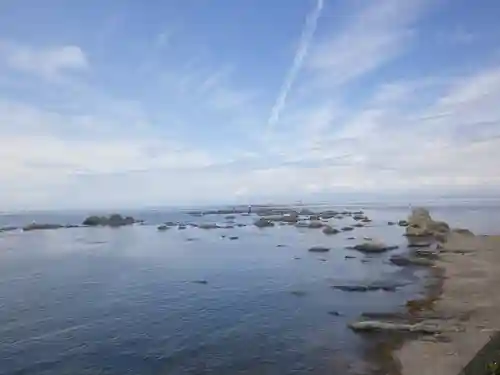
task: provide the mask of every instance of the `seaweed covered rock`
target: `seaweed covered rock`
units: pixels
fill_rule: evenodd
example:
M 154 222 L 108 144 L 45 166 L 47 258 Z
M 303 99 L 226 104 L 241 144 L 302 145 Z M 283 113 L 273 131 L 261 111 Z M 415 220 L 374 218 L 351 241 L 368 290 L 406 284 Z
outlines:
M 254 222 L 254 225 L 259 228 L 272 227 L 275 225 L 273 222 L 265 218 L 261 218 Z
M 133 224 L 137 221 L 131 216 L 124 217 L 119 214 L 112 214 L 108 216 L 90 216 L 85 219 L 82 224 L 86 226 L 106 226 L 117 227 L 129 225 Z
M 322 231 L 325 235 L 334 235 L 340 233 L 340 231 L 339 230 L 332 227 L 328 225 L 325 225 Z

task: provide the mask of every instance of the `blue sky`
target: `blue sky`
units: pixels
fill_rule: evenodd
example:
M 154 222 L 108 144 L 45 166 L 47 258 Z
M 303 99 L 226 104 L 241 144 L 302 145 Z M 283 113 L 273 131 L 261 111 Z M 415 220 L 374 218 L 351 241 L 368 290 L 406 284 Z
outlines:
M 6 209 L 124 207 L 298 200 L 329 199 L 341 194 L 467 193 L 472 194 L 500 191 L 499 157 L 500 153 L 500 2 L 493 0 L 474 2 L 466 0 L 241 0 L 87 1 L 63 0 L 5 0 L 0 5 L 0 205 Z

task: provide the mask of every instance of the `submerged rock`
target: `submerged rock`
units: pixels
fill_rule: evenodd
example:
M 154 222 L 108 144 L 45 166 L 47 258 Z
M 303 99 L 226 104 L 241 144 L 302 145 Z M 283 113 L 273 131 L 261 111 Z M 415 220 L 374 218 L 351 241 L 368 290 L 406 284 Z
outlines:
M 383 291 L 392 292 L 396 291 L 396 286 L 386 285 L 336 285 L 338 286 L 333 286 L 332 288 L 347 292 L 363 292 L 378 291 L 382 290 Z
M 355 229 L 352 227 L 347 226 L 345 227 L 344 227 L 340 230 L 345 231 L 351 231 Z
M 389 226 L 393 226 L 397 224 L 396 223 L 391 221 L 389 221 L 388 224 Z
M 296 291 L 291 291 L 291 294 L 298 297 L 302 297 L 307 295 L 307 292 L 298 290 Z
M 314 221 L 310 221 L 308 225 L 308 228 L 314 229 L 318 229 L 323 227 L 325 225 L 320 221 L 312 220 Z
M 264 218 L 261 218 L 254 222 L 254 225 L 259 228 L 272 227 L 275 225 L 272 221 L 269 220 Z
M 411 266 L 409 265 L 420 266 L 429 267 L 434 265 L 434 262 L 431 260 L 426 258 L 410 257 L 406 257 L 398 255 L 397 255 L 390 257 L 390 262 L 398 266 Z
M 321 212 L 319 216 L 323 219 L 329 219 L 333 218 L 338 215 L 338 212 L 334 211 L 323 211 L 325 212 Z
M 237 240 L 240 238 L 237 236 L 231 236 L 230 235 L 229 240 Z
M 165 231 L 169 229 L 170 229 L 170 227 L 166 225 L 161 225 L 157 227 L 157 230 L 160 231 Z
M 334 235 L 340 233 L 340 231 L 339 230 L 332 227 L 328 225 L 325 225 L 322 231 L 325 235 Z
M 59 229 L 64 227 L 63 225 L 55 224 L 36 224 L 34 223 L 23 227 L 23 231 L 42 230 Z
M 419 323 L 414 324 L 398 323 L 394 323 L 379 321 L 358 321 L 360 322 L 349 323 L 348 326 L 351 330 L 358 331 L 368 332 L 381 331 L 387 332 L 402 331 L 426 334 L 436 334 L 441 332 L 443 330 L 438 326 L 433 324 Z
M 399 247 L 397 246 L 390 246 L 380 242 L 374 241 L 368 241 L 361 244 L 356 245 L 352 248 L 355 250 L 366 253 L 380 253 L 396 249 Z
M 192 283 L 205 285 L 209 283 L 208 282 L 207 280 L 195 280 L 193 281 L 192 282 Z
M 210 229 L 216 229 L 220 228 L 220 226 L 214 223 L 203 223 L 205 224 L 200 224 L 198 227 L 201 229 L 209 230 Z
M 330 251 L 330 248 L 322 246 L 316 246 L 309 248 L 308 252 L 326 252 Z

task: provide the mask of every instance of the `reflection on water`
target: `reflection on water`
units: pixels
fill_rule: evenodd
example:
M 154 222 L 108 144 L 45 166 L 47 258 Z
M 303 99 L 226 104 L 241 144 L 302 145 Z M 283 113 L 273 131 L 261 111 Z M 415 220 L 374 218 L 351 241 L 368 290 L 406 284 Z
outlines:
M 102 228 L 79 228 L 48 231 L 0 233 L 0 374 L 269 374 L 302 373 L 329 374 L 340 367 L 344 368 L 362 358 L 364 342 L 346 328 L 346 322 L 356 318 L 362 311 L 389 311 L 398 307 L 409 297 L 420 290 L 419 278 L 423 275 L 389 264 L 386 259 L 394 253 L 368 256 L 345 249 L 351 236 L 380 238 L 391 244 L 404 244 L 401 227 L 387 227 L 387 221 L 404 217 L 408 211 L 401 209 L 373 210 L 366 211 L 374 220 L 371 227 L 357 229 L 353 233 L 326 236 L 317 230 L 284 226 L 261 230 L 252 226 L 230 229 L 202 230 L 195 228 L 158 232 L 155 226 L 135 226 L 116 229 Z M 330 288 L 335 283 L 366 283 L 372 281 L 394 282 L 407 285 L 394 292 L 348 293 Z M 223 216 L 196 218 L 177 213 L 156 213 L 152 215 L 146 212 L 136 216 L 154 223 L 165 221 L 225 221 Z M 40 222 L 80 222 L 81 216 L 54 216 L 36 218 Z M 306 249 L 316 245 L 330 246 L 332 250 L 325 254 L 311 254 Z M 6 225 L 11 225 L 31 217 L 2 217 Z M 238 216 L 236 222 L 249 224 L 254 218 Z M 222 235 L 240 237 L 232 241 Z M 340 226 L 342 222 L 332 218 L 333 223 Z M 206 284 L 192 282 L 197 280 L 206 280 Z M 446 219 L 446 212 L 438 214 Z

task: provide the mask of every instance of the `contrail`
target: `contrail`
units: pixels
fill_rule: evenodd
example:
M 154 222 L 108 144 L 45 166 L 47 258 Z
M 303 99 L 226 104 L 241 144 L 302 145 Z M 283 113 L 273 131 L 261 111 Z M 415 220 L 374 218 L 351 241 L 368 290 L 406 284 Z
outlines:
M 316 30 L 317 23 L 322 11 L 324 4 L 324 0 L 317 0 L 316 6 L 314 8 L 307 17 L 300 37 L 299 42 L 291 67 L 287 73 L 284 81 L 267 122 L 267 134 L 271 132 L 278 121 L 286 101 L 289 92 L 297 75 L 302 67 L 305 57 L 307 56 L 308 48 Z

